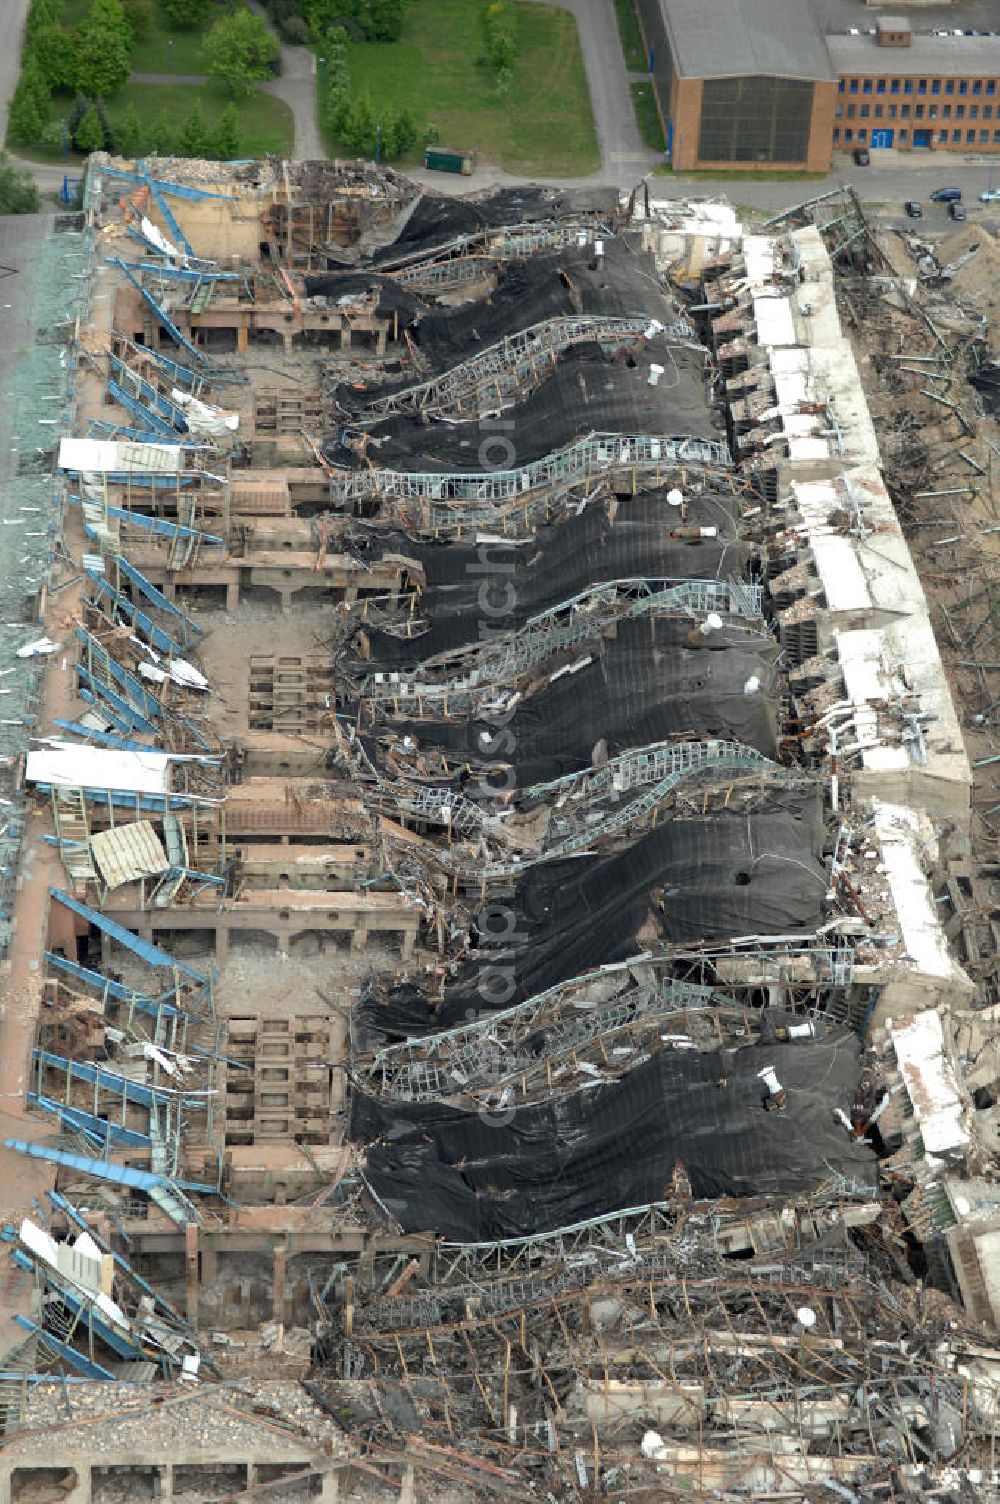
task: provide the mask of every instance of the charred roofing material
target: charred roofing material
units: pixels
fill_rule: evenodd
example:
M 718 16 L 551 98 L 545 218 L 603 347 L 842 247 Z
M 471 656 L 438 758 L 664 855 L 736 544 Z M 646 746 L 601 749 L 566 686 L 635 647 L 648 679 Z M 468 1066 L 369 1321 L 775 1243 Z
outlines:
M 589 855 L 530 868 L 504 899 L 515 939 L 506 945 L 490 939 L 488 916 L 475 947 L 435 1008 L 422 988 L 408 983 L 361 1006 L 367 1024 L 387 1034 L 421 1034 L 512 1006 L 599 966 L 668 947 L 748 936 L 815 934 L 825 919 L 829 876 L 821 860 L 823 839 L 818 794 L 783 791 L 753 813 L 730 808 L 702 818 L 677 817 L 661 824 L 627 848 L 606 856 Z
M 591 433 L 610 432 L 644 435 L 672 434 L 717 439 L 719 431 L 705 402 L 705 353 L 654 339 L 646 345 L 642 365 L 606 355 L 598 345 L 574 347 L 562 357 L 547 380 L 525 400 L 505 410 L 503 433 L 514 463 L 524 467 Z M 400 414 L 371 426 L 361 438 L 350 430 L 327 441 L 322 447 L 326 460 L 335 467 L 356 469 L 371 466 L 405 472 L 483 470 L 484 430 L 481 421 L 440 423 Z M 656 386 L 650 383 L 650 366 L 656 364 L 666 373 Z
M 724 1196 L 803 1195 L 832 1180 L 864 1198 L 878 1187 L 873 1151 L 846 1133 L 834 1113 L 849 1106 L 860 1078 L 859 1043 L 854 1033 L 838 1027 L 820 1036 L 791 1042 L 756 1043 L 723 1052 L 667 1048 L 614 1082 L 495 1115 L 434 1103 L 381 1102 L 355 1091 L 352 1099 L 350 1135 L 370 1144 L 364 1172 L 382 1205 L 409 1231 L 432 1230 L 454 1240 L 473 1242 L 525 1235 L 575 1223 L 608 1211 L 669 1199 L 677 1165 L 682 1166 L 694 1200 Z M 766 1084 L 771 1074 L 786 1096 L 781 1110 L 774 1110 Z
M 768 634 L 725 627 L 705 638 L 692 631 L 691 619 L 647 618 L 619 623 L 616 635 L 586 659 L 577 653 L 575 671 L 552 677 L 519 703 L 512 716 L 451 719 L 408 716 L 375 720 L 375 733 L 412 737 L 419 752 L 440 751 L 453 765 L 496 766 L 499 761 L 514 767 L 518 787 L 541 783 L 592 766 L 597 752 L 611 757 L 627 749 L 680 736 L 738 740 L 773 758 L 777 744 L 776 708 L 772 698 L 779 649 Z

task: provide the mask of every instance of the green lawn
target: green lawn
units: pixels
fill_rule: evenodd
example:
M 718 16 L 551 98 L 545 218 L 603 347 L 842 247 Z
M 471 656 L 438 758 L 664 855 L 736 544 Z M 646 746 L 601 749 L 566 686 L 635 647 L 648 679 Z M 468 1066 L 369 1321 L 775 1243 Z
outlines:
M 220 82 L 210 81 L 202 86 L 171 84 L 128 84 L 108 101 L 109 118 L 113 121 L 130 103 L 135 105 L 141 117 L 155 119 L 164 112 L 174 122 L 183 122 L 198 102 L 208 125 L 213 125 L 230 101 Z M 237 101 L 242 139 L 241 154 L 249 158 L 271 153 L 291 157 L 294 146 L 294 119 L 289 105 L 269 94 L 259 92 L 248 99 Z
M 622 49 L 627 69 L 631 72 L 647 71 L 648 61 L 643 44 L 633 0 L 614 0 Z
M 580 176 L 597 170 L 600 162 L 588 90 L 575 20 L 568 12 L 549 6 L 518 3 L 518 59 L 513 87 L 506 97 L 498 95 L 488 71 L 475 62 L 483 53 L 482 6 L 472 0 L 423 0 L 408 9 L 403 36 L 396 44 L 350 44 L 347 61 L 354 91 L 367 90 L 375 107 L 388 102 L 395 111 L 409 110 L 421 133 L 433 122 L 443 145 L 480 154 L 480 158 L 510 171 L 545 176 Z
M 205 29 L 190 31 L 171 30 L 165 26 L 154 3 L 155 22 L 147 35 L 137 41 L 132 58 L 133 72 L 169 72 L 181 74 L 198 74 L 204 71 L 201 53 Z M 91 0 L 64 0 L 64 25 L 75 26 L 83 19 L 90 7 Z M 168 47 L 168 37 L 172 44 Z
M 665 141 L 652 83 L 634 83 L 630 85 L 633 106 L 640 135 L 645 145 L 654 151 L 661 152 L 665 150 Z
M 172 84 L 128 84 L 105 103 L 112 126 L 131 103 L 144 121 L 155 122 L 162 114 L 179 127 L 199 102 L 206 122 L 212 126 L 229 101 L 220 84 L 210 82 L 203 86 Z M 290 107 L 270 94 L 260 93 L 237 103 L 243 137 L 240 153 L 249 158 L 271 153 L 290 157 L 294 146 L 294 121 Z M 18 155 L 34 161 L 62 162 L 62 150 L 39 147 L 19 148 Z M 66 95 L 52 100 L 50 119 L 68 118 L 73 102 Z M 85 159 L 71 149 L 67 165 L 78 167 Z

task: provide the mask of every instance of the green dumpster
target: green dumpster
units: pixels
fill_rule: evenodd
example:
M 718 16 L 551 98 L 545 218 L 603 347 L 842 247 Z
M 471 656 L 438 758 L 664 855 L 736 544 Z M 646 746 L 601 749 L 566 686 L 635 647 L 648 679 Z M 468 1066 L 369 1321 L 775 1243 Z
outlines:
M 425 152 L 425 169 L 467 175 L 471 174 L 475 165 L 475 153 L 462 152 L 440 147 L 428 147 Z

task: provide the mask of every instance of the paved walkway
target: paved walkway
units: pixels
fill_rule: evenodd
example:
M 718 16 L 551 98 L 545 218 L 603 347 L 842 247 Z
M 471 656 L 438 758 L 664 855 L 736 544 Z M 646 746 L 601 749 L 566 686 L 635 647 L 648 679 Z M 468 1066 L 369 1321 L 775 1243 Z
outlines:
M 602 170 L 591 178 L 575 180 L 581 183 L 598 181 L 631 187 L 655 165 L 657 157 L 642 144 L 637 125 L 612 0 L 534 0 L 534 3 L 554 3 L 571 12 L 577 21 L 602 160 Z
M 294 157 L 298 160 L 315 160 L 325 158 L 326 153 L 321 140 L 316 119 L 315 56 L 309 48 L 293 46 L 281 43 L 281 73 L 279 77 L 261 86 L 264 91 L 282 99 L 293 112 L 295 142 Z M 269 29 L 274 30 L 262 6 L 255 0 L 249 0 L 250 8 L 268 23 Z
M 144 84 L 172 84 L 200 86 L 206 83 L 208 76 L 201 74 L 154 73 L 145 73 L 139 72 L 130 74 L 129 82 Z

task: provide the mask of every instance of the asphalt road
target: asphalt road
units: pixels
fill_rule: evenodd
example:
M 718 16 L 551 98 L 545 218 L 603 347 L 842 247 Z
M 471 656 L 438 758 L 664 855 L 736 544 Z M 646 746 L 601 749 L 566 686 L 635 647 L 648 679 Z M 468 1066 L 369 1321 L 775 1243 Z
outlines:
M 0 0 L 0 118 L 5 132 L 7 107 L 14 91 L 19 73 L 21 40 L 30 0 Z
M 576 18 L 589 87 L 602 163 L 602 180 L 632 184 L 655 163 L 655 157 L 643 144 L 638 132 L 612 0 L 554 0 L 555 4 L 570 11 Z
M 884 161 L 876 154 L 870 167 L 860 169 L 846 155 L 835 158 L 835 169 L 825 179 L 766 181 L 756 181 L 749 175 L 723 179 L 688 177 L 670 174 L 650 180 L 652 189 L 666 197 L 695 196 L 702 197 L 723 196 L 744 207 L 776 210 L 813 198 L 841 183 L 851 183 L 864 203 L 886 218 L 904 217 L 903 203 L 910 199 L 921 201 L 927 223 L 949 224 L 946 205 L 930 204 L 929 195 L 938 186 L 960 187 L 970 218 L 982 218 L 993 226 L 1000 222 L 997 205 L 980 205 L 979 194 L 991 184 L 990 161 L 941 153 L 900 156 L 886 152 Z M 1000 155 L 993 167 L 993 184 L 1000 187 Z

